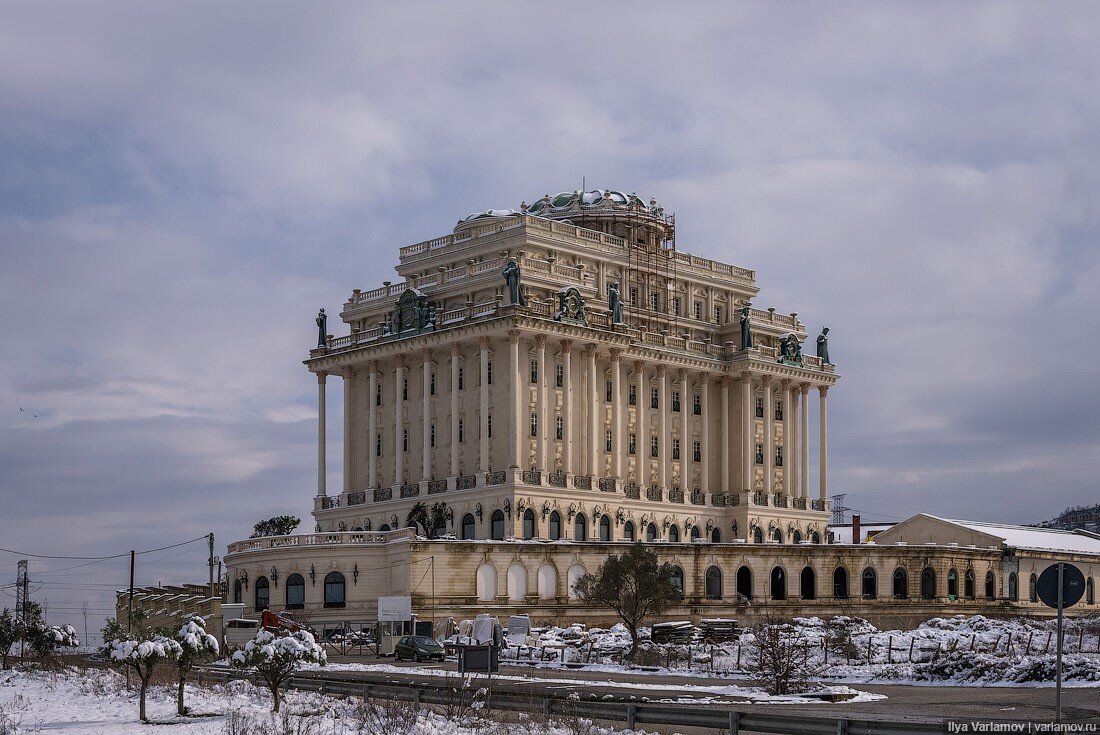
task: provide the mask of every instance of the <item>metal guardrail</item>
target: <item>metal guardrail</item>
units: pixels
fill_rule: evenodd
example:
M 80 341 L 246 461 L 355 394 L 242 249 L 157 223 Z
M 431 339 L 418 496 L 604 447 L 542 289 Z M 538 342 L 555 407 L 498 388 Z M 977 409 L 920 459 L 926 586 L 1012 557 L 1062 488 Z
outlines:
M 931 735 L 944 733 L 944 724 L 882 721 L 832 717 L 817 717 L 778 713 L 746 712 L 707 706 L 626 703 L 601 700 L 573 700 L 539 694 L 493 691 L 489 705 L 491 709 L 529 713 L 537 711 L 546 716 L 582 717 L 619 724 L 632 731 L 639 725 L 661 725 L 673 727 L 697 727 L 727 732 L 731 735 L 745 733 L 817 735 Z M 292 677 L 287 688 L 348 696 L 381 697 L 413 702 L 417 705 L 456 705 L 455 694 L 448 681 L 441 687 L 380 684 L 321 676 L 299 676 Z M 243 672 L 206 669 L 207 673 L 220 680 L 249 679 L 249 675 Z

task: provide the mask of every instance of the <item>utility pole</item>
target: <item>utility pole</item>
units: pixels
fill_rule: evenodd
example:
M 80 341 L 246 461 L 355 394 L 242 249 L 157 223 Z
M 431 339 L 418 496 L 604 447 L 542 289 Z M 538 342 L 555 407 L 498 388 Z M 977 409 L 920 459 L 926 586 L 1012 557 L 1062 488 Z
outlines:
M 130 555 L 129 589 L 128 600 L 127 629 L 128 634 L 132 633 L 134 585 L 136 556 L 135 550 L 131 550 Z M 131 683 L 130 674 L 131 667 L 126 666 L 126 685 L 128 689 Z
M 831 496 L 831 516 L 830 523 L 835 526 L 842 525 L 847 521 L 845 514 L 851 509 L 844 504 L 847 493 L 841 493 Z
M 214 550 L 214 533 L 212 532 L 208 534 L 209 566 L 209 596 L 211 597 L 215 596 L 214 581 L 214 567 L 215 563 Z
M 17 561 L 17 583 L 16 588 L 17 592 L 16 613 L 23 625 L 20 626 L 20 659 L 24 657 L 25 635 L 28 607 L 28 560 L 24 560 Z

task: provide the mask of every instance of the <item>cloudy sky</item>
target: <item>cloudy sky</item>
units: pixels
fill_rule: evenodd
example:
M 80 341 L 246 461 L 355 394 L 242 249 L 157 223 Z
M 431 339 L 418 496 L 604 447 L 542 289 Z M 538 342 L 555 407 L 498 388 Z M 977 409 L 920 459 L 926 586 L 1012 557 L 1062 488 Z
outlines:
M 467 213 L 590 184 L 655 196 L 676 215 L 681 249 L 758 270 L 762 293 L 755 305 L 798 312 L 812 331 L 831 326 L 831 352 L 844 379 L 830 395 L 831 487 L 868 518 L 898 519 L 920 510 L 959 517 L 1030 523 L 1098 498 L 1100 247 L 1100 46 L 1094 43 L 1100 12 L 1093 3 L 787 3 L 324 4 L 7 3 L 0 14 L 0 548 L 42 554 L 100 556 L 164 546 L 215 531 L 220 544 L 246 536 L 257 519 L 284 512 L 306 517 L 315 486 L 315 382 L 302 366 L 318 306 L 335 311 L 353 288 L 370 288 L 389 278 L 398 246 L 444 234 Z M 125 577 L 125 563 L 34 559 L 31 575 L 60 614 L 85 596 L 102 608 Z M 138 581 L 205 579 L 203 544 L 140 557 Z M 15 578 L 15 555 L 0 552 L 0 585 Z M 340 428 L 339 380 L 330 392 L 332 435 Z M 341 451 L 330 446 L 330 486 L 339 486 Z

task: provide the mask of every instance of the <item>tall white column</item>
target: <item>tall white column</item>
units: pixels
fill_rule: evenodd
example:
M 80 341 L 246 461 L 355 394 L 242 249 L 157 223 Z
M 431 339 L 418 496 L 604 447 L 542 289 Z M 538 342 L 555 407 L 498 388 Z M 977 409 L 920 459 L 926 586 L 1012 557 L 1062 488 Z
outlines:
M 800 446 L 801 462 L 800 475 L 801 497 L 808 498 L 809 473 L 809 412 L 808 408 L 809 398 L 809 388 L 808 384 L 801 384 L 800 389 L 800 405 L 801 439 Z
M 714 492 L 710 480 L 710 437 L 708 392 L 710 376 L 706 373 L 702 375 L 700 386 L 701 412 L 701 430 L 700 434 L 701 450 L 701 480 L 703 492 Z
M 537 409 L 538 435 L 536 439 L 538 469 L 545 472 L 553 471 L 548 460 L 547 447 L 548 438 L 553 428 L 549 421 L 549 414 L 547 408 L 547 395 L 548 387 L 551 377 L 547 372 L 546 355 L 546 335 L 540 334 L 536 336 L 538 381 L 536 389 L 537 399 Z
M 319 370 L 316 374 L 318 383 L 318 471 L 317 496 L 326 497 L 326 381 L 327 373 Z
M 487 336 L 479 339 L 480 355 L 480 398 L 479 402 L 480 438 L 480 468 L 482 472 L 490 471 L 489 442 L 488 430 L 489 424 L 489 386 L 488 382 L 489 370 L 489 352 L 492 341 Z
M 690 477 L 689 471 L 691 463 L 692 435 L 690 429 L 690 417 L 692 413 L 692 397 L 689 392 L 688 374 L 686 369 L 679 369 L 680 393 L 680 416 L 681 420 L 680 435 L 680 485 L 682 489 L 689 487 Z
M 798 387 L 792 381 L 788 389 L 788 396 L 790 404 L 787 410 L 789 414 L 790 437 L 788 441 L 786 461 L 786 472 L 789 479 L 787 486 L 789 495 L 793 497 L 800 497 L 801 488 L 800 477 L 800 449 L 801 435 L 799 429 L 800 392 Z
M 573 470 L 572 461 L 572 416 L 573 412 L 572 401 L 572 389 L 571 356 L 572 340 L 561 340 L 561 351 L 564 377 L 562 392 L 562 413 L 563 425 L 562 446 L 563 472 L 567 475 L 571 475 Z
M 797 489 L 793 482 L 795 459 L 793 452 L 793 440 L 794 410 L 790 380 L 783 380 L 781 394 L 783 402 L 783 440 L 782 444 L 783 450 L 783 491 L 789 498 L 797 495 Z
M 616 480 L 623 476 L 623 382 L 619 360 L 624 351 L 617 348 L 612 348 L 612 475 Z
M 368 471 L 368 488 L 378 487 L 378 459 L 376 451 L 376 445 L 378 430 L 378 409 L 376 397 L 378 389 L 378 363 L 373 360 L 368 363 L 369 376 L 368 381 L 368 424 L 367 441 Z
M 742 490 L 753 491 L 754 487 L 755 448 L 754 443 L 754 404 L 750 373 L 746 372 L 741 375 L 741 405 L 742 479 Z
M 731 476 L 731 470 L 730 457 L 731 453 L 730 436 L 730 423 L 732 416 L 730 404 L 729 378 L 723 375 L 720 380 L 721 389 L 720 396 L 720 411 L 719 416 L 721 424 L 721 438 L 720 451 L 721 467 L 720 490 L 728 492 L 734 487 Z
M 343 421 L 343 489 L 345 493 L 351 492 L 353 488 L 354 470 L 353 460 L 354 454 L 355 435 L 353 427 L 354 407 L 354 369 L 350 366 L 345 366 L 342 370 L 344 396 L 343 397 L 344 412 Z
M 668 429 L 669 400 L 668 379 L 667 370 L 664 365 L 659 365 L 657 369 L 658 387 L 658 429 L 659 455 L 658 459 L 659 477 L 659 486 L 663 488 L 669 487 L 669 467 L 671 460 L 671 438 Z
M 523 386 L 523 374 L 520 368 L 520 338 L 521 334 L 519 330 L 510 330 L 508 333 L 509 339 L 512 398 L 512 414 L 510 422 L 510 444 L 512 451 L 512 460 L 510 466 L 514 468 L 519 468 L 527 464 L 524 450 L 523 417 L 528 407 Z
M 421 481 L 428 481 L 432 479 L 431 460 L 431 384 L 432 354 L 430 350 L 424 350 L 422 354 L 422 427 L 422 462 Z
M 827 404 L 826 400 L 828 387 L 822 385 L 819 389 L 819 420 L 820 424 L 819 453 L 819 499 L 823 501 L 827 500 L 827 468 L 828 462 L 827 439 Z
M 636 391 L 636 440 L 635 455 L 637 471 L 636 475 L 638 486 L 643 487 L 648 486 L 650 461 L 649 448 L 649 436 L 646 418 L 649 410 L 650 402 L 649 380 L 646 376 L 644 363 L 639 360 L 634 363 L 635 369 Z
M 600 447 L 603 437 L 601 416 L 603 409 L 598 383 L 603 382 L 598 380 L 596 362 L 596 345 L 590 343 L 585 350 L 585 355 L 587 363 L 588 403 L 587 413 L 589 426 L 588 431 L 589 439 L 587 453 L 587 474 L 595 477 L 598 473 L 598 464 L 600 457 Z
M 394 402 L 395 408 L 394 437 L 394 485 L 403 485 L 404 477 L 404 446 L 403 442 L 404 420 L 404 395 L 403 390 L 406 366 L 404 354 L 398 354 L 396 358 Z
M 770 376 L 763 376 L 764 420 L 764 491 L 769 495 L 774 492 L 774 404 L 772 382 Z
M 461 346 L 457 343 L 452 343 L 450 350 L 451 361 L 450 366 L 451 370 L 450 389 L 451 422 L 450 439 L 450 475 L 455 477 L 459 476 L 459 424 L 460 420 L 459 403 L 459 377 L 461 353 Z

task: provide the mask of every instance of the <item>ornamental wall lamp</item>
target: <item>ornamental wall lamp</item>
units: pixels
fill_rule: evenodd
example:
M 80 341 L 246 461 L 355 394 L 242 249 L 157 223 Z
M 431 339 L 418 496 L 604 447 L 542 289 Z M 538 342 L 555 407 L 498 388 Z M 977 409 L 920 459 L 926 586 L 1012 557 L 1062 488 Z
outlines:
M 568 509 L 568 521 L 572 521 L 573 517 L 577 514 L 577 507 L 575 503 L 571 503 Z
M 273 566 L 271 569 L 271 578 L 274 586 L 277 588 L 278 579 L 278 575 L 277 568 Z
M 507 514 L 509 518 L 511 518 L 512 508 L 510 499 L 506 498 L 503 502 L 503 508 Z
M 475 505 L 474 513 L 480 522 L 483 518 L 483 510 L 482 505 L 480 502 Z
M 315 566 L 311 563 L 309 574 L 311 580 L 311 584 L 315 587 L 315 581 L 316 575 Z
M 357 563 L 354 565 L 353 572 L 353 583 L 357 585 L 357 581 L 359 574 Z
M 546 519 L 550 512 L 551 508 L 550 501 L 546 500 L 548 501 L 544 501 L 542 508 L 542 518 Z

